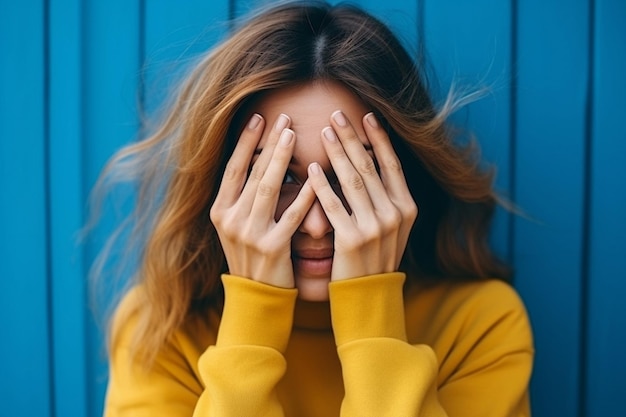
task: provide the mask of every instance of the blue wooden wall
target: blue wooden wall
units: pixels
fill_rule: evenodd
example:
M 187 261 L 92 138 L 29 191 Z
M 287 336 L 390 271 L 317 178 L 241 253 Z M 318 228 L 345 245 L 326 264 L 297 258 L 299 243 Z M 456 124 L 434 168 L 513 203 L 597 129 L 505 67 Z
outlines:
M 455 120 L 474 130 L 483 146 L 485 158 L 499 165 L 497 187 L 527 212 L 527 218 L 498 212 L 493 240 L 498 250 L 516 269 L 516 284 L 529 309 L 536 336 L 536 365 L 531 387 L 534 416 L 595 417 L 620 414 L 626 389 L 626 301 L 626 128 L 626 1 L 617 0 L 371 0 L 357 2 L 389 22 L 411 47 L 422 36 L 443 92 L 453 79 L 472 86 L 489 85 L 492 93 L 455 116 Z M 228 20 L 246 12 L 258 1 L 164 1 L 0 0 L 0 359 L 0 416 L 98 416 L 101 410 L 106 380 L 102 330 L 96 325 L 87 303 L 87 270 L 109 229 L 106 222 L 84 246 L 76 245 L 76 234 L 85 220 L 85 201 L 101 167 L 114 150 L 133 139 L 138 126 L 137 103 L 143 101 L 149 109 L 174 67 L 228 32 Z M 139 91 L 138 82 L 143 76 L 150 87 Z

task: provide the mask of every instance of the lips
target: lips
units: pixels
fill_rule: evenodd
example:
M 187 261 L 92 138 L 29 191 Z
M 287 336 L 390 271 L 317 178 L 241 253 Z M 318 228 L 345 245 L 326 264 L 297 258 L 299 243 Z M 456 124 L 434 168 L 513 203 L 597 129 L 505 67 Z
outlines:
M 306 249 L 294 250 L 293 255 L 294 266 L 296 271 L 299 275 L 305 275 L 313 277 L 317 277 L 326 278 L 330 276 L 334 252 L 333 248 L 323 248 L 319 249 Z

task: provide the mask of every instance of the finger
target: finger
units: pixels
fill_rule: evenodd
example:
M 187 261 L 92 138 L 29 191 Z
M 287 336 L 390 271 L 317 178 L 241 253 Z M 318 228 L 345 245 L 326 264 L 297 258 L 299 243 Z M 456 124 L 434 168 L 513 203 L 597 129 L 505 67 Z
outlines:
M 268 135 L 267 141 L 262 149 L 258 148 L 253 151 L 259 154 L 258 158 L 254 163 L 250 171 L 250 173 L 241 193 L 240 201 L 251 206 L 256 194 L 258 185 L 262 179 L 273 155 L 274 149 L 283 130 L 289 127 L 291 123 L 290 117 L 282 113 L 277 119 Z
M 387 134 L 377 120 L 373 113 L 369 113 L 363 117 L 363 125 L 366 133 L 372 145 L 373 151 L 380 170 L 380 176 L 384 185 L 390 196 L 401 197 L 405 197 L 410 194 L 400 161 L 395 151 Z
M 223 175 L 221 184 L 216 197 L 215 206 L 219 207 L 223 206 L 228 207 L 232 206 L 239 197 L 243 188 L 253 155 L 261 137 L 265 123 L 265 121 L 261 115 L 255 113 L 251 117 L 243 131 L 227 164 Z
M 256 188 L 256 193 L 252 208 L 250 215 L 255 216 L 260 219 L 273 219 L 282 185 L 282 183 L 291 160 L 295 144 L 295 133 L 290 129 L 284 129 L 281 134 L 278 143 L 275 147 L 263 176 Z
M 402 215 L 405 226 L 399 236 L 401 252 L 399 256 L 403 253 L 411 228 L 418 214 L 418 207 L 411 194 L 408 188 L 407 181 L 402 169 L 400 161 L 395 151 L 387 134 L 375 117 L 373 113 L 369 113 L 363 117 L 363 125 L 372 145 L 376 159 L 380 168 L 380 174 L 387 193 L 392 202 Z
M 307 213 L 308 213 L 316 198 L 316 194 L 311 185 L 311 184 L 308 178 L 301 188 L 293 202 L 285 209 L 277 223 L 276 230 L 278 236 L 292 236 L 296 231 L 303 221 Z
M 344 196 L 353 213 L 361 220 L 367 215 L 365 213 L 372 212 L 373 208 L 372 200 L 363 179 L 350 160 L 332 127 L 325 127 L 322 132 L 324 147 L 341 187 Z
M 333 122 L 333 126 L 348 157 L 352 164 L 363 180 L 368 192 L 372 196 L 381 196 L 386 194 L 385 189 L 372 156 L 367 150 L 350 121 L 342 112 L 338 110 L 332 114 L 331 118 Z M 374 206 L 378 206 L 385 201 L 378 198 L 373 200 Z
M 334 229 L 340 230 L 347 222 L 351 222 L 351 218 L 341 200 L 336 194 L 329 183 L 327 178 L 322 169 L 318 163 L 311 163 L 308 168 L 308 180 L 328 219 Z
M 359 135 L 350 121 L 341 110 L 337 110 L 331 116 L 331 121 L 333 129 L 335 130 L 346 153 L 361 176 L 378 179 L 378 175 L 375 164 L 370 154 L 367 150 Z M 363 178 L 366 180 L 369 178 Z

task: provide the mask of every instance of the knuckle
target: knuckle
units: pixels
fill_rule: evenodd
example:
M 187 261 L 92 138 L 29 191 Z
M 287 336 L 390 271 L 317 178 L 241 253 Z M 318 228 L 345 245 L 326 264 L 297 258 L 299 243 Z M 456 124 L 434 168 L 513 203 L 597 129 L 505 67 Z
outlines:
M 274 196 L 276 192 L 276 188 L 269 184 L 265 182 L 261 181 L 258 185 L 257 192 L 258 195 L 262 197 L 270 197 Z
M 252 168 L 249 175 L 249 181 L 258 182 L 260 182 L 264 174 L 264 170 L 262 170 L 256 163 Z
M 222 219 L 222 215 L 221 210 L 220 210 L 214 206 L 211 208 L 209 212 L 209 217 L 211 221 L 214 225 L 220 224 Z
M 419 215 L 419 207 L 413 200 L 412 203 L 410 205 L 410 215 L 412 219 L 416 219 Z
M 339 200 L 335 198 L 328 202 L 326 206 L 326 210 L 330 213 L 336 213 L 344 209 L 344 208 L 343 204 Z
M 362 160 L 360 164 L 359 165 L 358 170 L 363 174 L 370 176 L 376 175 L 377 173 L 376 166 L 372 158 L 368 158 L 363 160 Z
M 235 241 L 239 239 L 239 235 L 237 229 L 229 228 L 222 228 L 221 231 L 222 235 L 227 239 L 231 241 Z
M 301 221 L 301 217 L 297 211 L 293 210 L 287 210 L 282 214 L 281 219 L 281 221 L 285 221 L 287 224 L 292 225 L 296 225 L 300 223 Z
M 225 180 L 231 180 L 235 179 L 241 174 L 242 170 L 237 165 L 232 162 L 228 162 L 225 168 L 225 170 L 223 176 Z
M 404 217 L 412 221 L 416 219 L 419 213 L 419 209 L 417 204 L 411 199 L 401 205 L 403 218 Z
M 364 183 L 360 175 L 355 174 L 350 176 L 347 179 L 347 183 L 349 187 L 356 191 L 361 191 L 365 188 Z
M 228 223 L 223 222 L 216 225 L 216 229 L 218 233 L 219 237 L 222 242 L 227 241 L 233 241 L 238 240 L 239 237 L 237 229 L 229 226 Z
M 402 172 L 402 168 L 401 164 L 399 160 L 396 156 L 388 156 L 385 160 L 385 165 L 388 170 L 394 172 L 398 172 L 398 173 Z
M 401 225 L 403 218 L 401 212 L 395 207 L 387 211 L 386 215 L 385 224 L 387 229 L 396 229 Z
M 378 222 L 371 222 L 370 226 L 366 232 L 364 237 L 368 242 L 372 242 L 373 241 L 380 238 L 383 234 L 384 230 L 384 228 L 382 224 Z

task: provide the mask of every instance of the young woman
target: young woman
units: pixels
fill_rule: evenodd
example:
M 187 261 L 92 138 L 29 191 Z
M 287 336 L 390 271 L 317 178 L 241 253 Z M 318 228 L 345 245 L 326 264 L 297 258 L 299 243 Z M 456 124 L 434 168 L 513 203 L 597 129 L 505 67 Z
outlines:
M 472 148 L 455 146 L 444 121 L 451 108 L 435 109 L 422 82 L 422 72 L 385 25 L 357 8 L 319 3 L 289 3 L 252 18 L 200 62 L 187 79 L 167 117 L 149 138 L 122 151 L 109 169 L 138 172 L 141 187 L 135 222 L 149 229 L 135 282 L 120 304 L 113 320 L 106 416 L 397 416 L 529 416 L 528 383 L 534 359 L 531 332 L 523 304 L 505 280 L 507 270 L 494 258 L 487 244 L 488 227 L 496 203 L 491 174 L 481 170 Z

